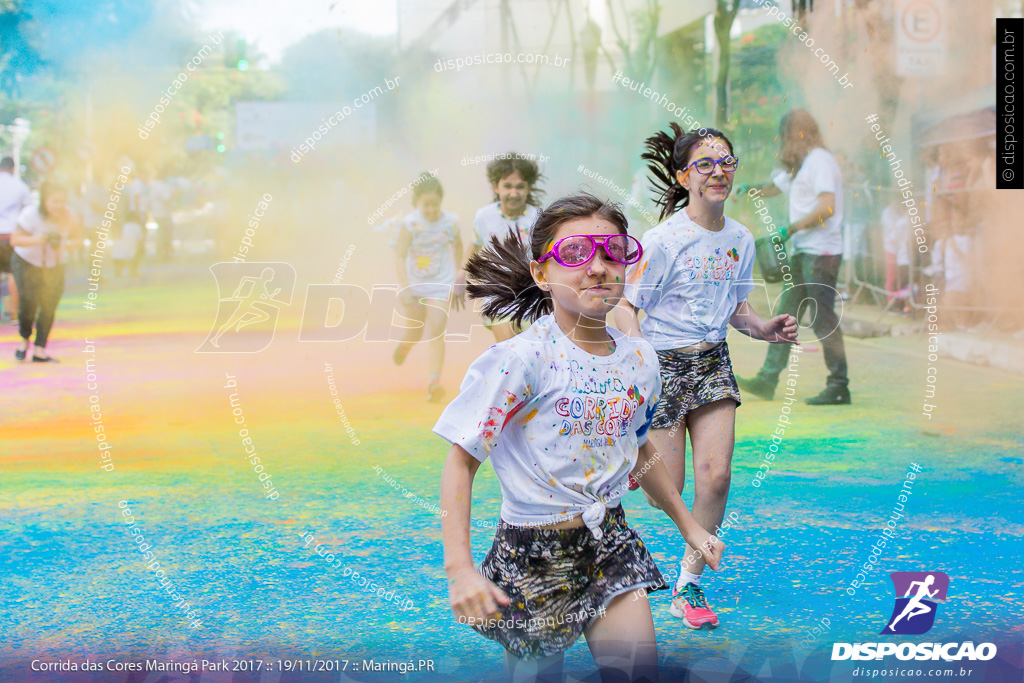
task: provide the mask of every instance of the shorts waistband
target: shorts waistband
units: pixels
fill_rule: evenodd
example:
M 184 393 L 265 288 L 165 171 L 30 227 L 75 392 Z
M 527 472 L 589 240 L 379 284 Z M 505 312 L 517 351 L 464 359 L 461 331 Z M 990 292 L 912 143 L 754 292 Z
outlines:
M 713 349 L 724 342 L 721 341 L 717 342 L 711 342 L 706 340 L 695 344 L 679 348 L 678 351 L 689 353 L 697 353 Z
M 516 545 L 529 543 L 536 540 L 543 539 L 547 542 L 552 543 L 561 541 L 570 544 L 579 544 L 594 535 L 586 525 L 563 529 L 555 529 L 509 523 L 502 518 L 498 524 L 497 533 L 502 535 L 511 543 Z M 602 527 L 602 531 L 610 531 L 614 526 L 625 525 L 625 513 L 620 503 L 615 506 L 607 509 Z
M 658 354 L 684 354 L 691 355 L 709 352 L 717 349 L 726 343 L 723 341 L 715 342 L 703 341 L 696 344 L 659 351 Z

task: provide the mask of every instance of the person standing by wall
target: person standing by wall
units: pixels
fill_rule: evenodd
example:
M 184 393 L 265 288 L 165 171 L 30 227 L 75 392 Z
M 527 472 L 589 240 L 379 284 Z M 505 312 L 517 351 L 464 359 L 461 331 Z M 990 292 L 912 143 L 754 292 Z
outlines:
M 792 262 L 793 286 L 784 290 L 777 313 L 798 316 L 802 301 L 813 301 L 813 330 L 821 342 L 829 375 L 826 387 L 820 394 L 806 400 L 810 405 L 838 405 L 851 403 L 844 343 L 838 317 L 834 310 L 837 279 L 844 246 L 842 233 L 843 207 L 842 173 L 834 156 L 826 149 L 816 121 L 807 111 L 798 109 L 787 113 L 780 122 L 780 159 L 785 169 L 775 174 L 771 182 L 751 187 L 750 192 L 759 191 L 764 198 L 786 193 L 789 200 L 789 226 L 780 226 L 779 231 L 784 242 L 792 237 L 788 250 Z M 771 344 L 768 349 L 765 361 L 758 374 L 752 378 L 736 377 L 740 388 L 767 400 L 773 399 L 775 389 L 790 352 L 789 344 Z

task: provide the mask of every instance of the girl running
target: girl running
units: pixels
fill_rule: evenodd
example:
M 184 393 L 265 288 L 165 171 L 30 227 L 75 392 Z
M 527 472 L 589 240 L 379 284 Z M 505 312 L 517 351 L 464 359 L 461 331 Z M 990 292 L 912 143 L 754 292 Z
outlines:
M 530 231 L 538 215 L 539 198 L 542 193 L 535 185 L 543 178 L 536 163 L 510 151 L 501 158 L 487 164 L 487 176 L 494 194 L 494 202 L 479 209 L 473 219 L 474 241 L 467 249 L 466 262 L 487 243 L 493 235 L 502 238 L 511 230 L 517 233 L 525 246 L 530 243 Z M 522 330 L 506 319 L 485 319 L 485 326 L 492 331 L 497 342 L 505 341 Z
M 724 546 L 693 519 L 646 435 L 661 389 L 656 357 L 650 343 L 605 326 L 606 317 L 622 294 L 626 265 L 640 259 L 640 244 L 626 233 L 627 223 L 620 209 L 586 193 L 558 199 L 537 217 L 528 248 L 510 233 L 500 242 L 496 239 L 467 263 L 470 297 L 484 300 L 484 315 L 536 321 L 528 330 L 485 351 L 469 368 L 458 396 L 443 412 L 433 431 L 452 444 L 442 473 L 441 504 L 450 514 L 442 519 L 445 568 L 450 586 L 450 603 L 459 621 L 506 647 L 506 674 L 514 680 L 560 680 L 562 655 L 583 633 L 602 672 L 656 679 L 657 657 L 653 620 L 646 592 L 668 588 L 640 537 L 628 525 L 620 503 L 630 471 L 636 471 L 647 494 L 663 508 L 689 544 L 702 550 L 713 570 L 718 567 Z M 469 537 L 472 484 L 477 470 L 489 455 L 502 490 L 502 510 L 493 545 L 478 571 L 474 567 Z
M 413 203 L 416 209 L 404 217 L 399 226 L 396 249 L 396 265 L 400 287 L 400 300 L 405 317 L 419 324 L 415 327 L 406 328 L 403 338 L 394 352 L 393 359 L 398 366 L 403 363 L 411 347 L 425 332 L 429 345 L 429 358 L 428 401 L 435 402 L 442 400 L 444 391 L 439 382 L 445 354 L 444 337 L 449 308 L 454 304 L 456 311 L 463 304 L 460 296 L 453 297 L 453 286 L 455 282 L 455 266 L 462 252 L 462 243 L 456 214 L 440 210 L 444 191 L 435 176 L 423 173 L 413 189 Z
M 730 141 L 719 131 L 709 128 L 684 134 L 677 124 L 671 123 L 673 135 L 660 132 L 645 142 L 649 151 L 641 155 L 649 164 L 660 199 L 662 222 L 643 236 L 643 258 L 630 269 L 625 296 L 631 306 L 624 302 L 616 309 L 616 323 L 630 334 L 641 334 L 657 351 L 665 394 L 653 417 L 650 437 L 656 451 L 662 455 L 674 490 L 682 491 L 685 480 L 686 431 L 692 444 L 695 493 L 693 507 L 693 518 L 706 529 L 715 529 L 722 523 L 730 484 L 736 409 L 741 401 L 725 341 L 728 323 L 751 338 L 777 342 L 796 342 L 797 319 L 784 314 L 764 322 L 745 301 L 753 288 L 751 276 L 755 255 L 754 240 L 747 228 L 723 214 L 738 164 Z M 718 626 L 718 617 L 708 606 L 700 586 L 705 561 L 689 545 L 673 593 L 671 613 L 691 629 Z M 662 503 L 648 494 L 649 503 L 659 508 Z M 636 311 L 643 309 L 647 315 L 639 324 Z

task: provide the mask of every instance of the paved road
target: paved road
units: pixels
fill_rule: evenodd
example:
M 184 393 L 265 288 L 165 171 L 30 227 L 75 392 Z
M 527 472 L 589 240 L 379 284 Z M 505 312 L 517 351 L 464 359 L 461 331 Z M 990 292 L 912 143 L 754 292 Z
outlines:
M 297 310 L 286 312 L 271 347 L 259 354 L 195 354 L 216 310 L 216 293 L 203 267 L 133 285 L 106 282 L 98 310 L 84 311 L 81 291 L 69 286 L 51 346 L 60 366 L 14 365 L 12 326 L 0 334 L 0 378 L 4 396 L 0 557 L 0 658 L 4 662 L 89 656 L 226 657 L 234 653 L 402 661 L 430 658 L 449 681 L 500 675 L 501 648 L 453 622 L 448 611 L 436 503 L 445 445 L 429 431 L 441 408 L 424 403 L 425 351 L 416 348 L 402 369 L 390 364 L 390 343 L 299 344 Z M 894 604 L 888 571 L 945 571 L 950 577 L 949 599 L 940 608 L 927 642 L 988 639 L 1020 648 L 1024 611 L 1018 598 L 1024 579 L 1019 551 L 1022 543 L 1020 377 L 939 359 L 933 419 L 922 417 L 928 357 L 920 337 L 847 340 L 855 402 L 851 407 L 794 407 L 774 466 L 760 487 L 751 485 L 783 406 L 751 398 L 740 408 L 730 511 L 737 513 L 722 571 L 706 580 L 707 592 L 723 623 L 716 632 L 689 633 L 667 613 L 668 593 L 653 596 L 660 650 L 667 665 L 694 667 L 707 680 L 725 680 L 738 669 L 778 680 L 828 680 L 832 642 L 875 642 Z M 662 513 L 648 508 L 637 491 L 624 504 L 666 575 L 674 576 L 679 538 Z M 199 613 L 203 628 L 192 628 L 144 565 L 117 502 L 124 500 L 174 590 Z M 845 591 L 891 514 L 911 463 L 921 466 L 891 542 L 853 596 Z M 482 560 L 500 504 L 497 482 L 485 466 L 474 492 L 474 554 Z M 470 342 L 450 347 L 444 383 L 454 392 L 468 362 L 490 342 L 478 329 Z M 817 394 L 826 376 L 820 352 L 809 350 L 802 356 L 797 394 Z M 750 373 L 759 365 L 765 349 L 737 335 L 730 345 L 738 373 Z M 280 498 L 271 501 L 245 454 L 239 428 L 245 428 Z M 115 470 L 103 471 L 92 427 L 98 411 Z M 567 654 L 567 671 L 593 672 L 592 661 L 582 640 Z M 351 433 L 338 418 L 324 365 L 328 362 Z M 307 531 L 334 557 L 334 567 L 303 544 Z M 361 586 L 355 571 L 393 596 L 387 601 Z M 838 664 L 830 680 L 850 680 L 850 663 Z M 995 668 L 970 680 L 1002 680 Z M 384 480 L 384 473 L 410 493 L 407 498 Z

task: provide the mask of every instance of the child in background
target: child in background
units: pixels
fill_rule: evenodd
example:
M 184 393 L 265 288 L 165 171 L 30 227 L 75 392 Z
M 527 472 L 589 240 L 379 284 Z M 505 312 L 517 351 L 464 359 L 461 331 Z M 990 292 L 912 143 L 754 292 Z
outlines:
M 911 310 L 907 301 L 910 292 L 899 291 L 909 285 L 908 272 L 910 263 L 909 248 L 911 233 L 910 217 L 901 203 L 901 195 L 894 191 L 887 206 L 882 212 L 881 223 L 886 264 L 886 277 L 885 288 L 888 295 L 888 303 L 891 304 L 895 298 L 902 298 L 905 302 L 905 313 Z
M 684 133 L 678 124 L 671 123 L 673 134 L 659 132 L 647 140 L 649 166 L 659 186 L 663 222 L 643 235 L 644 256 L 629 272 L 626 298 L 615 312 L 619 327 L 630 334 L 640 334 L 656 348 L 664 390 L 663 399 L 653 417 L 650 440 L 664 459 L 673 490 L 681 491 L 685 483 L 687 433 L 691 441 L 695 491 L 692 511 L 699 524 L 711 530 L 722 524 L 729 491 L 735 434 L 735 417 L 740 395 L 725 339 L 729 325 L 754 339 L 776 342 L 796 342 L 797 322 L 794 316 L 783 314 L 764 322 L 745 301 L 753 288 L 754 239 L 747 228 L 723 214 L 738 164 L 731 142 L 719 131 L 710 128 Z M 691 629 L 714 628 L 720 622 L 707 603 L 700 584 L 705 562 L 691 545 L 683 554 L 670 612 Z M 638 324 L 636 312 L 641 309 L 648 315 Z M 650 504 L 660 507 L 664 504 L 648 495 Z
M 955 210 L 954 215 L 953 234 L 943 240 L 944 293 L 943 310 L 947 314 L 951 327 L 961 330 L 969 329 L 975 319 L 972 311 L 962 310 L 972 305 L 971 293 L 973 284 L 973 239 L 969 232 L 966 216 Z
M 653 620 L 646 592 L 668 588 L 642 540 L 627 524 L 620 502 L 630 473 L 636 471 L 645 490 L 665 510 L 687 542 L 702 552 L 713 569 L 718 567 L 724 545 L 692 519 L 646 434 L 661 392 L 656 355 L 648 342 L 606 327 L 605 318 L 622 295 L 626 266 L 641 258 L 639 243 L 627 233 L 627 222 L 620 209 L 585 193 L 559 199 L 540 214 L 533 228 L 528 252 L 515 234 L 493 242 L 467 262 L 468 294 L 484 301 L 485 316 L 507 316 L 511 321 L 536 320 L 528 330 L 485 351 L 469 368 L 458 396 L 444 411 L 433 430 L 452 444 L 442 473 L 441 506 L 452 514 L 442 518 L 445 569 L 448 577 L 451 605 L 458 619 L 506 648 L 506 675 L 512 680 L 561 681 L 562 654 L 583 634 L 605 680 L 657 678 L 657 653 Z M 469 530 L 473 479 L 489 455 L 502 490 L 501 522 L 490 551 L 477 572 L 470 551 Z
M 144 233 L 141 219 L 136 211 L 128 211 L 125 216 L 124 221 L 119 223 L 110 253 L 114 264 L 115 276 L 120 277 L 125 266 L 130 265 L 130 276 L 138 276 L 138 261 L 136 257 L 138 245 L 142 243 Z
M 466 254 L 467 261 L 496 235 L 500 240 L 511 230 L 517 234 L 525 245 L 529 244 L 531 229 L 538 216 L 539 196 L 543 193 L 535 186 L 542 177 L 536 162 L 521 157 L 517 153 L 509 152 L 503 158 L 494 160 L 487 165 L 487 177 L 494 194 L 494 202 L 483 207 L 477 211 L 473 224 L 475 241 L 468 247 Z M 504 319 L 485 320 L 485 326 L 490 329 L 498 342 L 509 339 L 521 330 Z
M 400 301 L 404 309 L 403 316 L 418 323 L 416 327 L 407 328 L 392 358 L 398 366 L 403 363 L 412 345 L 426 332 L 429 345 L 428 401 L 437 402 L 443 399 L 444 391 L 440 384 L 445 350 L 444 334 L 449 310 L 452 304 L 455 279 L 455 265 L 462 252 L 462 243 L 456 214 L 440 210 L 443 192 L 440 181 L 425 172 L 413 189 L 413 203 L 416 209 L 404 217 L 399 226 L 396 248 L 396 265 L 400 287 Z M 456 310 L 461 306 L 462 299 L 458 295 L 454 299 Z

